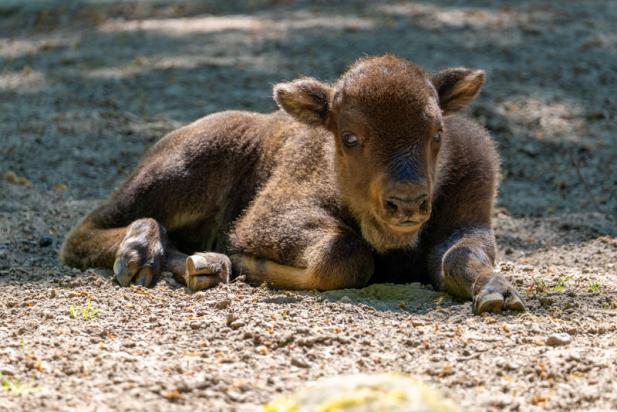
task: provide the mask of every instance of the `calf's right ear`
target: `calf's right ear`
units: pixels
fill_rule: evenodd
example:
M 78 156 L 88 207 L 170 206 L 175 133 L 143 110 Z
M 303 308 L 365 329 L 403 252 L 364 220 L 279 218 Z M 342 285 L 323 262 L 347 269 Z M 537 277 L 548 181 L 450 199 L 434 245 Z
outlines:
M 301 122 L 314 126 L 324 126 L 327 122 L 330 110 L 330 106 L 334 92 L 333 88 L 312 78 L 303 78 L 290 82 L 280 83 L 275 85 L 273 91 L 274 99 L 280 108 Z

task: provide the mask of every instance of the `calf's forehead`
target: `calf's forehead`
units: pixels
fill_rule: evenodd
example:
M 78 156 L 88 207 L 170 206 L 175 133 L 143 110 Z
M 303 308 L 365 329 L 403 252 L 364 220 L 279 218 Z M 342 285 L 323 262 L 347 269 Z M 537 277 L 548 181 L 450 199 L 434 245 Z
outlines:
M 371 97 L 359 99 L 353 97 L 344 99 L 341 105 L 340 117 L 342 125 L 358 125 L 369 130 L 374 134 L 385 136 L 396 137 L 408 137 L 429 132 L 436 128 L 440 127 L 442 121 L 440 108 L 435 97 L 427 95 L 417 99 L 398 99 L 394 96 L 385 95 L 379 98 Z
M 361 59 L 342 75 L 336 85 L 334 104 L 340 114 L 340 121 L 344 124 L 354 124 L 370 130 L 372 134 L 389 139 L 407 139 L 428 133 L 441 124 L 441 112 L 438 102 L 438 94 L 427 73 L 419 65 L 388 55 L 380 57 Z

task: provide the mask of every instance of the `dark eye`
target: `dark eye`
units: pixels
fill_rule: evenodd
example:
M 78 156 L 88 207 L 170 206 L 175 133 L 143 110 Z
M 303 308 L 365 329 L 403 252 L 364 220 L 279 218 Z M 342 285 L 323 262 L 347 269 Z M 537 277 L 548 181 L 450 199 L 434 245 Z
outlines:
M 344 132 L 342 135 L 342 140 L 345 145 L 345 146 L 350 147 L 356 146 L 359 142 L 357 136 L 352 133 L 348 132 Z
M 433 138 L 434 142 L 439 143 L 441 140 L 443 132 L 444 131 L 440 129 L 439 131 L 434 134 Z

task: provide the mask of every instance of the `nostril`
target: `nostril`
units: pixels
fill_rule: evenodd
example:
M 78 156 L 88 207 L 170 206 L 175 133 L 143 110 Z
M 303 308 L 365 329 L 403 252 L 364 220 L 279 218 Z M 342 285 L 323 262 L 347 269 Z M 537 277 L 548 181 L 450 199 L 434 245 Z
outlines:
M 398 209 L 398 207 L 395 201 L 391 200 L 386 200 L 385 205 L 386 209 L 391 212 L 396 212 Z
M 418 194 L 409 194 L 405 193 L 403 194 L 395 194 L 384 197 L 383 205 L 385 212 L 394 215 L 399 215 L 411 216 L 419 212 L 423 214 L 427 213 L 430 208 L 430 201 L 427 193 Z

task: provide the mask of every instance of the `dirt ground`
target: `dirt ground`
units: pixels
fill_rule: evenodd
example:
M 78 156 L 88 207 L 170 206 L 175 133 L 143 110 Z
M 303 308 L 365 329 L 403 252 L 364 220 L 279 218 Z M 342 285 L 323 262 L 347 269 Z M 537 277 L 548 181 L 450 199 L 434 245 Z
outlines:
M 617 7 L 610 1 L 548 1 L 446 0 L 405 2 L 251 1 L 0 1 L 0 201 L 0 410 L 182 410 L 224 411 L 249 410 L 319 377 L 360 372 L 403 372 L 435 385 L 470 410 L 617 410 L 617 96 Z M 326 293 L 295 293 L 251 287 L 239 282 L 192 294 L 167 275 L 152 289 L 117 287 L 108 270 L 75 271 L 58 263 L 57 252 L 67 230 L 108 195 L 138 161 L 144 150 L 168 131 L 211 112 L 229 108 L 272 111 L 271 86 L 304 74 L 332 80 L 357 57 L 393 51 L 433 70 L 457 65 L 486 69 L 489 82 L 468 114 L 487 126 L 498 143 L 503 161 L 503 178 L 494 225 L 499 246 L 499 269 L 521 289 L 529 309 L 524 313 L 473 317 L 470 302 L 459 302 L 415 284 Z

